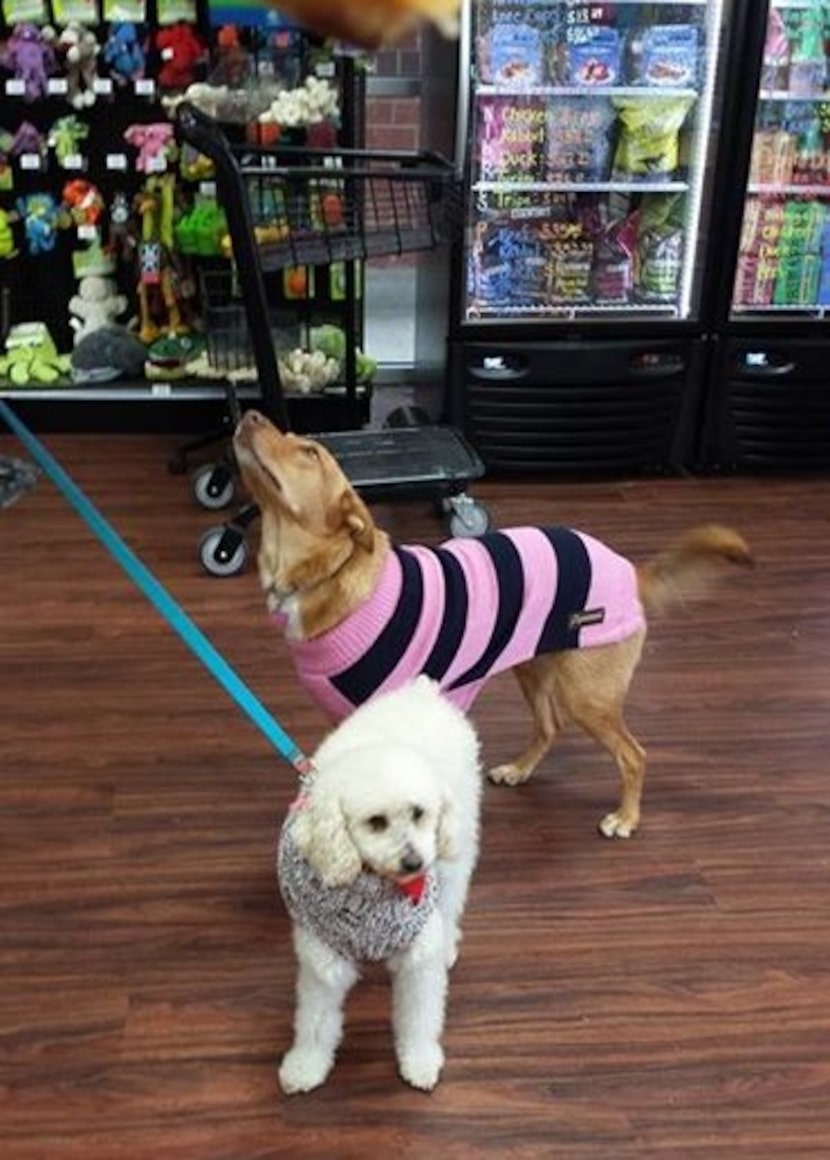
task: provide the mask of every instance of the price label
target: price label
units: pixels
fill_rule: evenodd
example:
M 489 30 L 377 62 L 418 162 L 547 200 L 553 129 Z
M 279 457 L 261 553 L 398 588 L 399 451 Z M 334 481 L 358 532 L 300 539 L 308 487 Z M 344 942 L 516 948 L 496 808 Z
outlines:
M 315 73 L 318 78 L 331 78 L 335 76 L 336 69 L 333 61 L 324 61 L 318 63 L 315 68 Z
M 20 169 L 28 171 L 39 171 L 42 167 L 42 159 L 39 153 L 24 153 L 19 156 Z
M 198 190 L 201 195 L 207 198 L 215 198 L 217 191 L 216 182 L 200 182 L 198 188 Z
M 106 168 L 110 171 L 126 171 L 128 165 L 127 156 L 122 153 L 114 153 L 106 155 Z
M 14 78 L 6 79 L 5 86 L 5 93 L 9 96 L 25 96 L 26 92 L 25 82 L 21 79 Z
M 146 165 L 146 171 L 149 173 L 162 173 L 167 171 L 167 159 L 162 155 L 148 158 Z
M 154 383 L 151 388 L 151 396 L 157 398 L 171 398 L 173 391 L 172 384 L 168 382 L 160 382 L 158 383 Z
M 113 82 L 111 78 L 96 77 L 93 82 L 93 92 L 98 95 L 111 95 L 113 91 Z
M 97 241 L 99 238 L 99 232 L 96 226 L 86 223 L 78 226 L 77 235 L 79 240 L 88 241 Z
M 53 77 L 48 79 L 47 86 L 47 91 L 49 95 L 64 95 L 68 93 L 68 80 L 64 77 Z
M 151 97 L 155 96 L 155 81 L 151 78 L 142 78 L 135 81 L 134 90 L 136 95 Z
M 71 154 L 65 156 L 62 163 L 62 167 L 67 170 L 80 170 L 84 168 L 84 159 L 82 155 L 78 154 Z

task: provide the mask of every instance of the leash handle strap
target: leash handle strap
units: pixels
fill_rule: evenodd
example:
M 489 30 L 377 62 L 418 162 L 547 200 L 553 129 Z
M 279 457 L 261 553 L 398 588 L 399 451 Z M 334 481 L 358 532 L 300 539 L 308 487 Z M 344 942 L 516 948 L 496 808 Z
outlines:
M 161 615 L 283 758 L 289 762 L 301 775 L 306 775 L 311 767 L 308 759 L 229 664 L 156 578 L 121 538 L 51 454 L 18 418 L 4 400 L 0 397 L 0 415 L 63 495 L 102 543 L 111 555 Z

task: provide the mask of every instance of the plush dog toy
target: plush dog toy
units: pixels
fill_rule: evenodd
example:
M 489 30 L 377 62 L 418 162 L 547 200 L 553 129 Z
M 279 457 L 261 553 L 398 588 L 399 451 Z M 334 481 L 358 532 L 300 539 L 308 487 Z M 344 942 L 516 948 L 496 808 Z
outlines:
M 146 57 L 137 26 L 129 21 L 112 24 L 103 52 L 103 58 L 109 69 L 110 74 L 118 86 L 123 87 L 129 83 L 144 77 L 146 64 Z
M 102 328 L 111 325 L 129 307 L 126 296 L 118 294 L 114 280 L 96 276 L 87 276 L 80 281 L 77 294 L 69 300 L 69 309 L 71 314 L 70 325 L 74 331 L 76 344 L 82 339 Z
M 157 122 L 148 124 L 133 124 L 126 129 L 123 135 L 126 142 L 137 149 L 136 168 L 141 173 L 153 173 L 164 169 L 175 148 L 175 130 L 170 122 Z
M 55 71 L 56 61 L 54 46 L 55 32 L 49 25 L 41 28 L 31 23 L 18 23 L 14 28 L 0 56 L 0 64 L 11 71 L 15 79 L 24 83 L 24 99 L 30 102 L 38 100 L 47 95 L 49 76 Z
M 68 83 L 68 101 L 77 111 L 92 106 L 97 98 L 94 85 L 97 74 L 97 62 L 101 49 L 96 36 L 91 30 L 76 22 L 72 22 L 63 29 L 58 37 L 56 44 L 57 51 L 64 64 Z
M 205 62 L 207 53 L 206 46 L 189 23 L 185 21 L 180 21 L 173 25 L 159 29 L 155 34 L 155 46 L 161 59 L 161 63 L 157 76 L 159 87 L 166 90 L 184 90 L 194 81 L 197 68 Z

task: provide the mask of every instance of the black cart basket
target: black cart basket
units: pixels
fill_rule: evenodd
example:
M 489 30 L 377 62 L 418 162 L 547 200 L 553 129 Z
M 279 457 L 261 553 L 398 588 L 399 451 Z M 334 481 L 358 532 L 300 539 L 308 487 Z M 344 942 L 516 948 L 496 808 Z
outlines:
M 283 430 L 292 426 L 279 366 L 274 317 L 266 290 L 268 276 L 288 269 L 345 263 L 345 298 L 354 305 L 356 298 L 354 262 L 382 255 L 393 256 L 432 248 L 451 241 L 461 222 L 461 189 L 453 165 L 436 153 L 235 144 L 215 121 L 185 101 L 176 111 L 178 137 L 213 162 L 219 197 L 227 218 L 233 262 L 203 275 L 209 353 L 213 345 L 221 369 L 233 370 L 231 363 L 247 356 L 254 364 L 262 410 Z M 339 460 L 353 485 L 369 499 L 396 492 L 435 493 L 448 513 L 453 534 L 476 535 L 487 529 L 487 512 L 464 493 L 468 482 L 483 475 L 483 464 L 457 430 L 428 423 L 374 429 L 359 427 L 356 325 L 346 325 L 343 398 L 349 429 L 314 433 Z M 249 509 L 230 524 L 209 534 L 202 544 L 202 562 L 214 575 L 237 572 L 246 560 L 241 534 L 256 511 Z M 229 394 L 233 419 L 239 415 L 234 389 Z M 228 293 L 231 278 L 236 298 Z

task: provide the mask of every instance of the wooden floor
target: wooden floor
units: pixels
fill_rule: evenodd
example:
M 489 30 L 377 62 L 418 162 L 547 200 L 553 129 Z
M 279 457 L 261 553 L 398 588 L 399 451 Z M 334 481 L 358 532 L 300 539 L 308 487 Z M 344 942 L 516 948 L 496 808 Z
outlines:
M 497 523 L 562 522 L 585 528 L 640 560 L 689 523 L 716 518 L 740 526 L 757 551 L 757 572 L 739 576 L 714 604 L 654 626 L 631 698 L 630 723 L 650 752 L 642 832 L 631 842 L 604 842 L 594 827 L 617 793 L 611 762 L 585 738 L 567 735 L 533 783 L 519 790 L 487 788 L 482 857 L 472 891 L 464 945 L 451 985 L 444 1081 L 432 1096 L 412 1092 L 396 1078 L 388 1024 L 389 994 L 383 973 L 372 971 L 352 995 L 342 1053 L 332 1079 L 319 1093 L 285 1100 L 276 1086 L 275 1064 L 289 1040 L 294 964 L 273 870 L 275 832 L 294 790 L 293 774 L 145 600 L 46 480 L 0 516 L 0 1156 L 5 1160 L 257 1160 L 261 1158 L 444 1160 L 457 1158 L 828 1157 L 830 1148 L 830 482 L 725 479 L 579 485 L 485 482 L 476 488 Z M 201 574 L 194 545 L 213 517 L 192 504 L 186 480 L 165 474 L 168 439 L 51 436 L 47 444 L 99 508 L 303 747 L 313 748 L 325 725 L 290 673 L 283 645 L 266 620 L 253 574 L 221 582 Z M 474 712 L 491 764 L 511 756 L 525 735 L 518 690 L 508 676 L 489 685 Z M 443 532 L 425 505 L 399 504 L 378 511 L 395 536 L 436 540 Z M 0 453 L 24 454 L 12 439 L 0 439 Z

